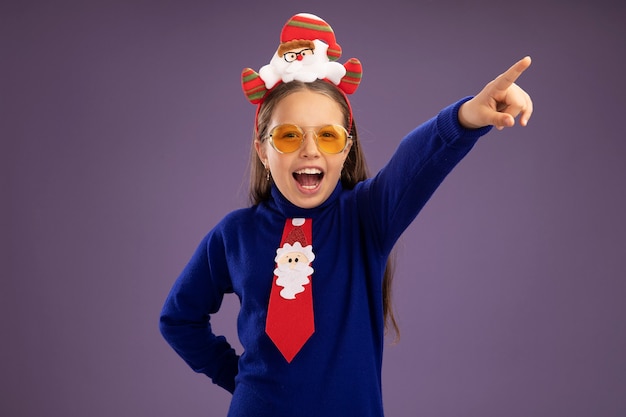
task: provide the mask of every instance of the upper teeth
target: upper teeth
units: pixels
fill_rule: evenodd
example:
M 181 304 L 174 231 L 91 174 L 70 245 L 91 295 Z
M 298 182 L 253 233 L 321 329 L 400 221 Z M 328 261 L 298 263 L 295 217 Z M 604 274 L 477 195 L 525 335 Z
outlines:
M 296 171 L 296 174 L 321 174 L 322 172 L 322 171 L 316 168 L 306 168 Z

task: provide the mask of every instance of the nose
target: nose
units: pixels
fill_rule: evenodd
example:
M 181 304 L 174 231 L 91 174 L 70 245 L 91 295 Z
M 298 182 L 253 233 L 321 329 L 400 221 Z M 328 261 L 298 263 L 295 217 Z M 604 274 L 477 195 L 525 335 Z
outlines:
M 303 60 L 303 56 L 300 54 L 298 54 L 296 59 L 299 61 L 302 61 Z
M 317 146 L 315 133 L 312 131 L 305 131 L 303 137 L 303 143 L 301 149 L 301 155 L 304 157 L 317 157 L 319 154 L 319 150 Z

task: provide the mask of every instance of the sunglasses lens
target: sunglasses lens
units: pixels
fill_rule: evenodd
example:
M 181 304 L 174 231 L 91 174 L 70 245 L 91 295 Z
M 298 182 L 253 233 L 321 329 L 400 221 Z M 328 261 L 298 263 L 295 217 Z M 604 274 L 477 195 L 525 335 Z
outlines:
M 296 125 L 281 125 L 274 128 L 271 133 L 272 142 L 278 151 L 285 153 L 290 153 L 296 151 L 300 147 L 303 137 L 302 131 Z
M 345 147 L 347 139 L 347 133 L 343 127 L 336 125 L 331 125 L 321 128 L 317 133 L 317 142 L 320 150 L 330 154 L 335 154 L 341 152 Z
M 304 135 L 304 131 L 296 125 L 285 124 L 275 127 L 270 133 L 270 135 L 273 146 L 281 153 L 291 153 L 297 151 L 302 145 Z M 348 137 L 347 131 L 341 125 L 330 125 L 320 128 L 316 133 L 316 141 L 317 145 L 322 152 L 330 154 L 336 154 L 341 152 L 345 149 Z

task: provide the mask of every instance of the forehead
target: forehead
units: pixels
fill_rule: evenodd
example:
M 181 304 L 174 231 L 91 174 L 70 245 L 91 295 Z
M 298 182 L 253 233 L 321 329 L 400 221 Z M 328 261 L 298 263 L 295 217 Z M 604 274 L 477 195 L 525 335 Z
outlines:
M 323 94 L 306 90 L 291 93 L 277 104 L 271 118 L 271 126 L 288 123 L 295 124 L 302 126 L 319 126 L 329 124 L 336 124 L 343 125 L 344 121 L 344 116 L 342 112 L 341 107 L 335 100 Z

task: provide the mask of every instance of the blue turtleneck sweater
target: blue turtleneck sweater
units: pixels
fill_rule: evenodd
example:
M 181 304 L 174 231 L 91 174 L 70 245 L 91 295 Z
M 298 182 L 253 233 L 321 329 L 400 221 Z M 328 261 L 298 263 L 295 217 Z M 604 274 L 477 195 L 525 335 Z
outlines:
M 382 281 L 387 259 L 394 244 L 446 176 L 489 128 L 466 130 L 458 123 L 458 109 L 465 99 L 446 108 L 405 137 L 388 163 L 375 177 L 359 183 L 353 190 L 343 189 L 340 183 L 323 205 L 310 209 L 303 209 L 293 205 L 273 186 L 270 201 L 230 213 L 208 233 L 175 283 L 163 307 L 160 324 L 162 334 L 181 357 L 197 372 L 205 373 L 217 384 L 233 393 L 229 417 L 306 417 L 383 416 L 381 380 L 384 334 Z M 311 218 L 314 252 L 312 287 L 315 316 L 315 332 L 289 364 L 265 333 L 266 312 L 273 279 L 274 261 L 286 218 Z M 215 336 L 211 329 L 210 316 L 218 311 L 225 293 L 236 293 L 241 304 L 238 320 L 238 334 L 244 350 L 239 357 L 223 336 Z

